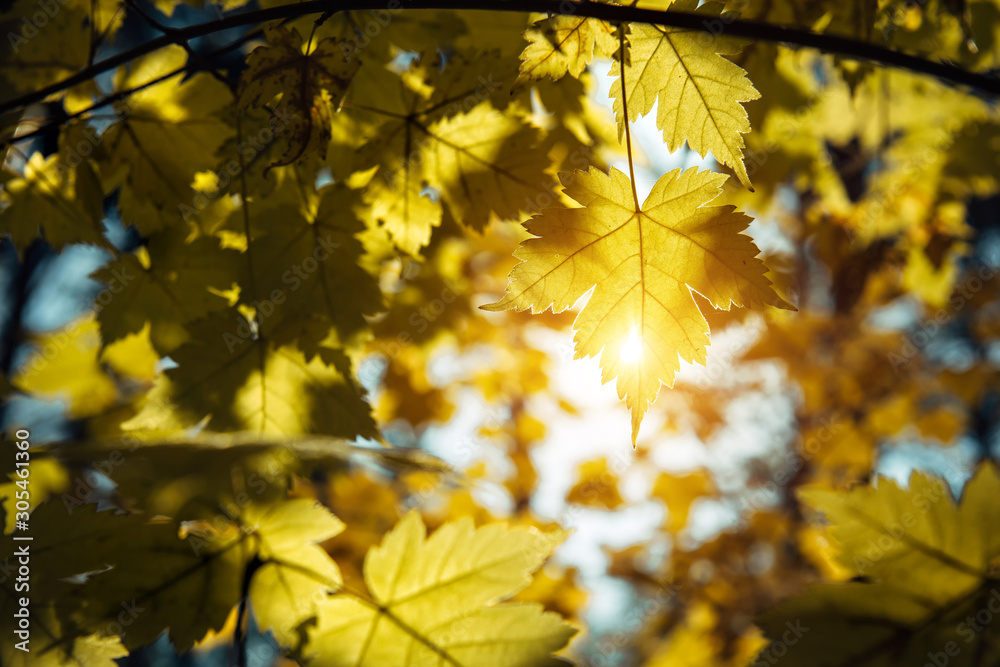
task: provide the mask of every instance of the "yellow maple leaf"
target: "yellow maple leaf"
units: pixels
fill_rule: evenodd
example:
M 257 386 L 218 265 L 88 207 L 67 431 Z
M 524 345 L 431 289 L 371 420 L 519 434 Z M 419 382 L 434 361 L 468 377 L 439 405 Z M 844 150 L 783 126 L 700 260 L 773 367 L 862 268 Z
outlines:
M 336 564 L 318 543 L 337 535 L 344 529 L 344 524 L 326 508 L 309 499 L 297 498 L 280 504 L 261 513 L 254 505 L 247 509 L 245 520 L 255 526 L 259 547 L 258 557 L 264 562 L 254 574 L 249 593 L 254 614 L 260 627 L 271 630 L 280 644 L 287 646 L 296 645 L 298 638 L 296 630 L 303 621 L 314 616 L 326 591 L 338 589 L 342 583 L 340 571 Z
M 594 289 L 574 324 L 577 357 L 601 355 L 603 383 L 617 376 L 617 390 L 632 412 L 632 439 L 634 445 L 643 415 L 657 395 L 661 381 L 671 386 L 681 359 L 705 362 L 709 327 L 691 292 L 695 290 L 720 309 L 764 304 L 792 308 L 773 292 L 753 241 L 741 233 L 751 220 L 731 206 L 707 206 L 719 193 L 726 175 L 696 170 L 673 170 L 660 178 L 641 207 L 633 185 L 625 174 L 613 168 L 610 175 L 593 168 L 561 176 L 568 195 L 581 204 L 582 208 L 550 208 L 524 224 L 537 238 L 524 241 L 514 255 L 523 261 L 512 270 L 506 296 L 498 303 L 483 306 L 487 311 L 508 309 L 559 312 L 572 306 L 581 296 Z
M 70 168 L 59 153 L 44 157 L 37 152 L 32 154 L 24 166 L 23 175 L 12 178 L 4 184 L 0 197 L 0 232 L 9 235 L 21 252 L 42 232 L 47 243 L 59 252 L 67 244 L 80 243 L 105 245 L 102 226 L 103 211 L 100 205 L 100 185 L 89 163 L 83 160 L 74 168 Z
M 493 604 L 522 590 L 531 580 L 530 575 L 567 536 L 563 531 L 548 534 L 526 528 L 509 528 L 502 524 L 491 524 L 476 530 L 470 517 L 446 524 L 426 539 L 424 523 L 416 511 L 411 511 L 366 557 L 364 571 L 368 594 L 337 595 L 321 608 L 318 623 L 308 646 L 318 653 L 318 663 L 334 666 L 391 665 L 406 667 L 438 665 L 497 665 L 526 667 L 547 663 L 552 652 L 563 647 L 575 631 L 556 614 L 544 612 L 540 604 Z
M 324 159 L 331 139 L 332 113 L 339 108 L 351 80 L 360 65 L 360 61 L 349 56 L 350 52 L 340 48 L 340 41 L 332 38 L 324 39 L 306 53 L 302 37 L 297 30 L 278 26 L 266 29 L 265 33 L 270 45 L 256 48 L 247 59 L 247 69 L 242 73 L 238 98 L 240 108 L 261 107 L 280 95 L 286 123 L 279 131 L 289 139 L 287 149 L 272 167 L 292 164 L 303 157 L 308 147 L 313 146 L 320 157 Z
M 619 60 L 613 63 L 610 75 L 615 78 L 610 94 L 618 124 L 620 140 L 624 132 L 625 118 L 624 100 L 628 103 L 627 118 L 634 119 L 649 112 L 658 100 L 657 123 L 668 149 L 675 152 L 685 142 L 703 157 L 710 151 L 718 161 L 734 170 L 742 183 L 752 190 L 743 160 L 744 134 L 751 130 L 747 114 L 741 103 L 758 99 L 759 95 L 742 68 L 722 56 L 739 52 L 739 44 L 731 40 L 710 37 L 705 33 L 645 24 L 631 24 L 628 40 L 629 48 L 624 78 Z M 679 0 L 671 5 L 671 9 L 694 13 L 698 0 Z M 709 16 L 719 16 L 723 6 L 719 3 L 709 3 L 696 10 Z
M 565 15 L 557 15 L 540 20 L 523 33 L 528 44 L 519 56 L 521 61 L 518 84 L 530 79 L 540 79 L 546 77 L 557 80 L 563 77 L 567 72 L 578 78 L 596 55 L 608 57 L 614 54 L 619 45 L 615 35 L 615 29 L 608 23 L 597 19 Z
M 209 170 L 216 166 L 216 153 L 234 131 L 221 115 L 233 99 L 227 87 L 207 73 L 201 72 L 184 79 L 180 73 L 156 85 L 129 96 L 128 102 L 117 109 L 120 118 L 101 135 L 100 152 L 108 157 L 100 163 L 106 191 L 121 181 L 119 205 L 123 220 L 147 235 L 160 228 L 177 222 L 194 204 L 198 192 L 191 187 L 194 173 Z M 140 87 L 183 66 L 187 60 L 187 52 L 179 46 L 173 45 L 137 59 L 115 73 L 115 91 L 119 92 Z

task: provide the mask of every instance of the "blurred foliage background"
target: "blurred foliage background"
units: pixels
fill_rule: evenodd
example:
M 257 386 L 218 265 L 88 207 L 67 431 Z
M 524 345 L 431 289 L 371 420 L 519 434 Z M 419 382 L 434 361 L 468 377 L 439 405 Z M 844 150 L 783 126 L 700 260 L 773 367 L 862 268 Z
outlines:
M 179 516 L 196 500 L 212 510 L 232 502 L 263 462 L 183 449 L 160 453 L 144 447 L 91 478 L 81 471 L 101 460 L 88 443 L 157 434 L 177 438 L 198 431 L 260 431 L 294 440 L 308 434 L 340 436 L 375 450 L 381 440 L 400 454 L 347 453 L 280 463 L 280 496 L 317 498 L 348 527 L 322 543 L 348 582 L 361 580 L 365 555 L 413 507 L 432 530 L 462 517 L 574 532 L 515 600 L 537 602 L 582 628 L 561 655 L 587 665 L 747 665 L 768 646 L 760 616 L 829 582 L 865 581 L 819 516 L 883 476 L 906 486 L 914 469 L 940 477 L 956 497 L 980 465 L 996 458 L 1000 444 L 1000 118 L 995 99 L 918 74 L 762 42 L 748 43 L 730 59 L 745 69 L 761 97 L 746 104 L 751 126 L 744 157 L 753 192 L 730 178 L 722 198 L 755 218 L 749 229 L 778 294 L 799 311 L 704 308 L 713 334 L 706 367 L 683 363 L 674 388 L 662 388 L 632 449 L 628 413 L 594 359 L 574 360 L 571 327 L 576 313 L 487 313 L 477 308 L 502 296 L 528 214 L 564 201 L 555 174 L 576 167 L 627 168 L 608 97 L 610 60 L 599 57 L 561 81 L 517 79 L 526 28 L 546 32 L 545 18 L 508 12 L 407 10 L 338 12 L 314 29 L 314 15 L 286 21 L 282 27 L 355 48 L 361 63 L 324 137 L 315 127 L 263 146 L 228 184 L 219 177 L 244 138 L 273 125 L 273 108 L 233 108 L 247 56 L 265 37 L 256 24 L 217 32 L 162 50 L 0 119 L 6 148 L 0 209 L 1 428 L 31 428 L 33 443 L 67 441 L 58 456 L 33 464 L 33 490 L 73 504 L 139 498 L 146 513 Z M 1000 5 L 995 0 L 853 3 L 742 0 L 727 8 L 744 16 L 878 43 L 995 77 L 1000 69 Z M 179 27 L 280 3 L 228 1 L 199 8 L 170 0 L 127 2 L 68 3 L 0 66 L 0 99 L 10 100 Z M 474 198 L 409 133 L 413 116 L 439 134 L 497 143 L 496 161 L 512 156 L 531 187 L 488 193 L 489 179 L 473 184 Z M 651 113 L 635 122 L 636 187 L 643 195 L 663 173 L 678 167 L 725 168 L 685 147 L 669 152 Z M 223 628 L 180 656 L 165 637 L 118 660 L 122 666 L 228 664 L 236 612 Z M 266 368 L 207 374 L 202 369 L 265 340 L 277 342 Z M 271 635 L 250 630 L 245 641 L 248 666 L 295 664 Z M 306 261 L 315 246 L 295 226 L 334 233 L 337 268 Z M 142 85 L 179 66 L 183 75 L 123 97 L 124 115 L 107 106 L 74 116 L 95 100 Z M 183 141 L 153 123 L 170 123 L 174 107 L 209 124 Z M 34 3 L 2 2 L 4 33 L 20 31 Z M 876 637 L 871 664 L 916 664 L 923 648 L 894 656 Z M 964 513 L 965 536 L 988 533 L 991 504 Z M 847 638 L 834 609 L 811 649 Z M 280 304 L 249 297 L 245 285 L 291 287 Z M 148 115 L 144 149 L 125 153 L 123 135 L 141 131 Z M 858 664 L 850 654 L 820 663 L 813 652 L 788 664 Z M 253 402 L 265 375 L 272 383 L 270 409 Z M 884 479 L 864 507 L 879 507 L 894 487 Z M 994 664 L 996 640 L 987 647 L 965 664 Z M 400 216 L 401 201 L 421 208 L 419 226 Z M 72 179 L 51 160 L 83 158 Z M 800 489 L 837 494 L 806 503 Z M 11 142 L 54 121 L 56 129 Z M 257 254 L 248 279 L 242 257 Z

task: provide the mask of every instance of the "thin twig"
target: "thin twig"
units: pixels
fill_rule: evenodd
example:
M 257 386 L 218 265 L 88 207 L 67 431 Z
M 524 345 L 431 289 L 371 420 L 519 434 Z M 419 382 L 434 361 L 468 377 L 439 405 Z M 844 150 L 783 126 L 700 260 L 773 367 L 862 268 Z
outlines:
M 66 123 L 77 118 L 87 115 L 96 110 L 115 103 L 147 88 L 158 84 L 177 75 L 186 73 L 189 68 L 188 63 L 169 72 L 133 88 L 113 93 L 95 102 L 88 107 L 77 111 L 71 114 L 64 114 L 52 121 L 24 134 L 10 138 L 0 143 L 0 149 L 19 143 L 30 140 L 60 128 Z M 247 42 L 258 37 L 263 33 L 263 29 L 256 29 L 248 32 L 231 42 L 205 55 L 204 58 L 212 59 L 238 48 Z

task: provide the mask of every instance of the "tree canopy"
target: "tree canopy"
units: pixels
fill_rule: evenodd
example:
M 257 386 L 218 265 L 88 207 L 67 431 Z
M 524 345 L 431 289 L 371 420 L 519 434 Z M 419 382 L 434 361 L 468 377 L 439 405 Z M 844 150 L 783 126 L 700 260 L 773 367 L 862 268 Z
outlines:
M 963 665 L 1000 665 L 1000 469 L 1000 1 L 552 0 L 333 2 L 326 0 L 16 0 L 0 3 L 0 291 L 0 472 L 0 614 L 15 621 L 0 637 L 0 665 L 96 667 L 172 664 L 371 666 Z

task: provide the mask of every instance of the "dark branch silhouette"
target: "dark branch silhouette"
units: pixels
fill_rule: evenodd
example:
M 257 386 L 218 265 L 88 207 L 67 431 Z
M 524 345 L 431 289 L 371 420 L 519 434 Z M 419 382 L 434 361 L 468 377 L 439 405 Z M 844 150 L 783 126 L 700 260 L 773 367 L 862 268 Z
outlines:
M 727 20 L 720 31 L 727 36 L 805 47 L 929 75 L 951 83 L 968 87 L 990 96 L 1000 96 L 1000 79 L 850 38 L 751 20 Z M 319 15 L 347 11 L 385 9 L 385 0 L 308 0 L 300 3 L 237 13 L 215 20 L 172 30 L 168 33 L 98 62 L 63 80 L 0 105 L 0 114 L 30 105 L 93 78 L 97 75 L 167 46 L 236 27 L 315 14 Z M 715 34 L 719 32 L 719 19 L 698 14 L 665 10 L 655 10 L 593 2 L 570 2 L 566 0 L 496 0 L 484 3 L 475 3 L 468 0 L 404 0 L 404 9 L 441 9 L 501 11 L 574 15 L 595 18 L 617 23 L 624 22 L 645 23 Z

